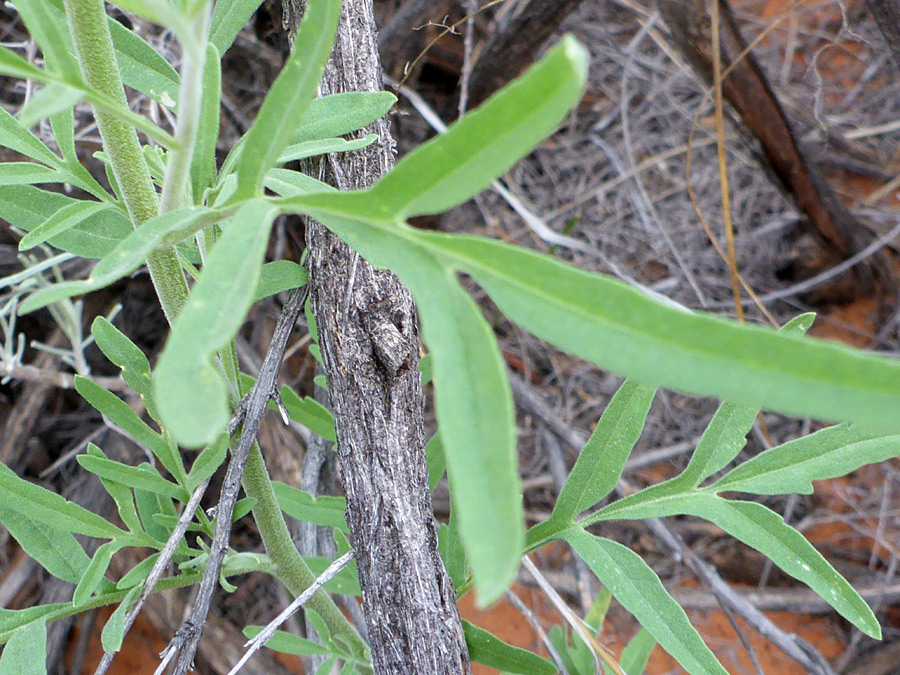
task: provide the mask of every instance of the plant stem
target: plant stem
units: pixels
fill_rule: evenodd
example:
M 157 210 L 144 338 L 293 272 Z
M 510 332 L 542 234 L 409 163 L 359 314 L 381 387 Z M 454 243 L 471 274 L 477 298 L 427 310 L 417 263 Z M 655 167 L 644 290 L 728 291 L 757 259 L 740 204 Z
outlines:
M 278 505 L 259 445 L 254 444 L 249 455 L 242 482 L 246 495 L 257 500 L 252 512 L 263 540 L 265 550 L 278 567 L 278 577 L 295 598 L 313 584 L 317 577 L 298 554 Z M 347 630 L 349 624 L 340 610 L 326 593 L 319 591 L 305 605 L 319 614 L 332 632 L 347 639 L 356 656 L 367 663 L 370 659 L 369 648 L 355 630 Z
M 65 10 L 82 74 L 87 84 L 113 100 L 126 110 L 128 106 L 112 44 L 103 0 L 64 0 Z M 141 148 L 136 131 L 130 124 L 94 107 L 94 113 L 104 148 L 133 224 L 136 228 L 159 213 L 158 199 Z M 173 247 L 160 249 L 148 258 L 148 267 L 163 308 L 170 323 L 174 320 L 187 298 L 188 289 L 181 267 Z

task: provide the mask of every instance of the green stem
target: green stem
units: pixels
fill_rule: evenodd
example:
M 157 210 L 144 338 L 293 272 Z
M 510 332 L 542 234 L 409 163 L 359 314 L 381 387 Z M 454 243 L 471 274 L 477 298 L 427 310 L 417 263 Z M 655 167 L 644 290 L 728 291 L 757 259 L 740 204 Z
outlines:
M 127 111 L 128 106 L 112 44 L 103 0 L 64 0 L 66 13 L 83 77 L 88 85 L 106 96 Z M 128 212 L 135 227 L 158 215 L 159 207 L 157 197 L 136 131 L 132 125 L 94 107 L 94 114 L 113 173 L 120 188 Z M 171 324 L 186 300 L 188 288 L 173 246 L 159 250 L 148 258 L 148 267 L 166 316 Z
M 242 484 L 247 496 L 257 500 L 252 512 L 262 538 L 266 552 L 278 566 L 278 577 L 293 596 L 297 597 L 316 580 L 316 576 L 298 553 L 288 530 L 276 498 L 259 446 L 254 443 L 245 469 Z M 371 659 L 368 647 L 328 595 L 320 590 L 305 605 L 320 615 L 332 633 L 343 636 L 349 643 L 356 657 L 367 664 Z M 360 672 L 371 673 L 368 669 L 364 671 L 358 666 Z

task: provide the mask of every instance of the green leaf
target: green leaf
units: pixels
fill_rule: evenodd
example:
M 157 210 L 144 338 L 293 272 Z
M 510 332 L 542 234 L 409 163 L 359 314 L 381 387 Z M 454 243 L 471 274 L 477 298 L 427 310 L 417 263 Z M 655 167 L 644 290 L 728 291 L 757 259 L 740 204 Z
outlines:
M 226 455 L 229 447 L 229 439 L 227 434 L 223 434 L 216 441 L 209 445 L 198 455 L 193 464 L 187 480 L 187 489 L 192 493 L 199 485 L 212 476 L 225 460 Z
M 224 54 L 234 41 L 240 30 L 244 27 L 260 5 L 262 0 L 216 0 L 210 26 L 209 40 L 219 54 Z
M 144 581 L 150 573 L 161 553 L 157 552 L 152 554 L 138 563 L 130 570 L 117 582 L 116 587 L 119 591 L 142 585 Z
M 170 473 L 181 481 L 185 474 L 180 458 L 177 453 L 173 453 L 166 438 L 156 432 L 146 423 L 120 398 L 87 378 L 75 376 L 75 388 L 91 405 L 136 442 L 150 450 L 163 464 Z
M 443 476 L 446 470 L 446 460 L 443 446 L 439 430 L 426 444 L 425 449 L 429 478 L 429 489 L 433 491 Z
M 876 639 L 881 639 L 881 628 L 876 618 L 866 603 L 852 587 L 800 533 L 785 523 L 782 517 L 760 504 L 726 500 L 710 495 L 704 495 L 704 499 L 692 500 L 693 509 L 687 512 L 710 521 L 734 537 L 764 554 L 786 573 L 806 584 L 844 617 L 867 635 Z M 657 639 L 666 647 L 655 633 Z
M 705 478 L 715 473 L 729 464 L 746 445 L 746 437 L 759 413 L 759 408 L 725 401 L 720 406 L 701 437 L 687 467 L 675 480 L 685 488 L 697 486 Z
M 198 133 L 191 166 L 191 185 L 194 204 L 201 204 L 204 191 L 214 184 L 216 176 L 216 148 L 220 127 L 221 71 L 220 54 L 213 44 L 208 44 L 202 86 L 202 97 L 200 107 Z M 216 10 L 220 3 L 216 2 Z
M 337 529 L 348 534 L 349 530 L 345 519 L 346 501 L 343 497 L 323 496 L 315 497 L 306 492 L 274 480 L 272 484 L 280 508 L 288 515 L 298 520 Z
M 5 46 L 0 46 L 0 74 L 23 79 L 31 79 L 40 82 L 45 82 L 52 81 L 53 77 L 44 70 L 34 66 L 11 50 Z
M 465 554 L 462 544 L 459 538 L 459 531 L 457 521 L 451 513 L 449 525 L 443 523 L 439 526 L 438 535 L 439 551 L 454 588 L 457 592 L 466 582 L 468 573 Z
M 137 600 L 141 590 L 141 586 L 134 586 L 128 593 L 118 606 L 102 629 L 101 636 L 101 642 L 104 652 L 111 653 L 118 652 L 121 648 L 125 632 L 125 619 L 128 612 Z
M 0 185 L 4 186 L 70 182 L 72 177 L 66 172 L 51 168 L 32 162 L 6 162 L 0 164 Z
M 141 396 L 144 405 L 151 417 L 156 418 L 155 405 L 152 399 L 151 371 L 149 362 L 145 354 L 126 336 L 104 317 L 98 316 L 91 325 L 91 333 L 98 347 L 109 361 L 121 368 L 123 378 L 130 388 Z
M 246 203 L 230 221 L 224 225 L 222 233 L 173 328 L 157 366 L 154 381 L 155 398 L 165 427 L 179 443 L 188 447 L 199 447 L 212 442 L 226 426 L 230 416 L 225 383 L 212 365 L 213 354 L 228 345 L 242 323 L 253 300 L 253 293 L 258 281 L 270 229 L 276 210 L 264 202 L 256 200 Z
M 283 403 L 291 419 L 305 426 L 314 433 L 331 442 L 336 441 L 336 433 L 332 414 L 326 408 L 309 396 L 301 398 L 288 386 L 284 385 L 280 392 Z
M 900 436 L 883 437 L 860 427 L 843 424 L 827 428 L 766 451 L 737 467 L 708 489 L 716 492 L 735 491 L 766 495 L 795 493 L 809 494 L 813 492 L 812 481 L 844 476 L 867 464 L 884 461 L 900 455 Z
M 257 302 L 263 298 L 306 285 L 308 278 L 307 270 L 302 266 L 292 261 L 286 260 L 280 260 L 264 264 L 261 270 L 260 277 L 256 287 L 253 302 Z
M 328 592 L 343 595 L 361 596 L 362 592 L 359 585 L 357 568 L 355 560 L 349 564 L 330 581 L 324 587 Z M 319 576 L 332 564 L 333 560 L 323 557 L 304 556 L 303 559 L 314 575 Z M 344 551 L 340 551 L 340 546 L 337 554 L 342 555 Z M 340 533 L 340 530 L 332 530 L 333 533 Z
M 460 536 L 469 558 L 480 604 L 484 606 L 500 597 L 515 577 L 523 544 L 523 519 L 515 440 L 513 408 L 505 368 L 490 327 L 475 304 L 454 278 L 426 257 L 408 250 L 402 252 L 409 266 L 416 265 L 415 279 L 409 274 L 401 275 L 416 295 L 422 324 L 422 333 L 434 359 L 435 405 L 445 453 L 454 514 L 458 519 Z
M 484 239 L 416 231 L 415 237 L 435 252 L 439 251 L 474 277 L 508 318 L 559 348 L 619 374 L 680 391 L 709 396 L 798 416 L 813 416 L 824 420 L 858 421 L 876 429 L 898 431 L 900 422 L 894 412 L 900 404 L 900 364 L 897 360 L 865 354 L 836 344 L 777 332 L 762 327 L 736 324 L 710 315 L 683 312 L 659 302 L 621 282 L 589 273 L 534 252 Z M 306 198 L 310 201 L 327 197 L 321 194 Z
M 114 248 L 104 255 L 86 280 L 63 282 L 37 291 L 25 300 L 19 310 L 20 314 L 24 314 L 66 298 L 103 288 L 130 274 L 140 267 L 149 255 L 159 247 L 173 245 L 207 226 L 215 223 L 228 215 L 228 211 L 216 211 L 203 207 L 189 207 L 176 210 L 148 220 L 138 229 L 129 228 L 129 234 L 121 239 Z
M 269 640 L 265 643 L 265 647 L 283 653 L 302 656 L 331 654 L 331 651 L 325 646 L 278 629 Z M 243 629 L 244 636 L 251 640 L 265 628 L 260 626 L 249 626 Z
M 16 7 L 24 23 L 29 34 L 41 48 L 46 64 L 55 72 L 69 79 L 79 80 L 82 75 L 76 58 L 68 49 L 67 32 L 64 27 L 55 21 L 47 5 L 46 0 L 17 0 Z
M 147 469 L 125 465 L 106 458 L 87 455 L 79 455 L 76 459 L 83 468 L 103 479 L 112 481 L 131 488 L 141 489 L 174 499 L 186 502 L 190 497 L 182 487 L 166 480 L 157 474 Z
M 651 634 L 645 628 L 641 628 L 628 643 L 622 653 L 620 658 L 619 665 L 627 675 L 641 675 L 646 667 L 650 654 L 657 643 Z
M 164 498 L 157 494 L 141 490 L 135 490 L 135 500 L 145 531 L 158 542 L 163 543 L 167 541 L 171 528 L 167 528 L 159 523 L 156 516 L 171 516 L 177 521 L 178 515 L 171 499 Z
M 703 480 L 728 465 L 736 457 L 746 444 L 746 437 L 759 413 L 758 407 L 724 401 L 707 427 L 698 443 L 687 467 L 675 480 L 681 485 L 695 487 Z M 807 313 L 796 317 L 782 327 L 779 332 L 788 334 L 803 335 L 812 324 L 815 315 Z
M 141 537 L 146 534 L 136 508 L 133 490 L 121 483 L 112 480 L 106 479 L 101 476 L 100 481 L 103 487 L 115 502 L 120 517 L 131 533 Z M 101 449 L 93 443 L 89 443 L 85 453 L 92 458 L 107 459 Z
M 101 211 L 89 217 L 70 230 L 51 238 L 48 243 L 56 248 L 84 258 L 100 258 L 108 253 L 134 230 L 127 216 L 118 209 Z M 38 227 L 64 206 L 80 201 L 58 194 L 28 186 L 0 186 L 0 212 L 7 223 L 26 231 L 30 231 Z
M 108 21 L 117 63 L 124 84 L 171 108 L 177 103 L 180 86 L 180 78 L 178 73 L 164 57 L 134 31 L 129 29 L 111 16 Z M 61 7 L 62 0 L 49 0 L 54 4 Z
M 582 450 L 557 500 L 550 519 L 560 523 L 570 523 L 578 514 L 597 503 L 611 492 L 620 477 L 626 461 L 642 432 L 646 418 L 656 392 L 655 388 L 626 381 L 621 386 L 606 408 L 588 442 Z
M 423 386 L 429 384 L 433 378 L 433 369 L 432 362 L 433 358 L 430 354 L 426 354 L 420 358 L 418 368 L 421 375 L 421 381 Z
M 271 169 L 264 178 L 264 186 L 280 196 L 287 197 L 309 194 L 317 192 L 334 192 L 335 188 L 323 182 L 297 171 L 281 169 Z
M 54 576 L 70 583 L 77 583 L 90 561 L 83 549 L 71 533 L 54 527 L 0 504 L 0 521 L 25 552 Z
M 364 148 L 372 144 L 378 138 L 377 134 L 369 134 L 363 138 L 347 140 L 339 138 L 327 138 L 319 140 L 307 141 L 289 145 L 283 149 L 277 161 L 277 165 L 289 162 L 327 154 L 354 151 Z
M 258 196 L 264 174 L 274 166 L 281 152 L 297 129 L 310 103 L 314 99 L 325 63 L 331 51 L 340 14 L 341 0 L 321 0 L 307 6 L 302 22 L 297 33 L 293 52 L 265 98 L 254 122 L 247 134 L 237 174 L 238 185 L 234 200 Z
M 47 675 L 46 664 L 47 635 L 46 626 L 43 621 L 33 621 L 14 631 L 0 656 L 0 672 L 4 675 Z
M 703 641 L 696 629 L 691 625 L 685 612 L 665 589 L 656 574 L 636 553 L 621 544 L 594 536 L 577 527 L 565 531 L 563 536 L 626 610 L 632 613 L 639 622 L 682 667 L 693 675 L 728 675 L 726 671 Z
M 463 629 L 471 661 L 511 673 L 520 673 L 526 675 L 555 675 L 557 669 L 551 662 L 527 650 L 507 644 L 489 632 L 463 619 Z
M 571 36 L 567 36 L 523 76 L 496 94 L 478 109 L 453 124 L 447 132 L 409 153 L 370 190 L 372 201 L 389 214 L 407 217 L 442 212 L 468 200 L 528 153 L 555 129 L 581 97 L 587 77 L 588 57 L 586 50 Z
M 28 157 L 53 167 L 58 167 L 62 166 L 62 161 L 33 134 L 24 126 L 4 109 L 0 108 L 0 144 Z
M 75 201 L 62 208 L 43 223 L 26 234 L 19 243 L 19 251 L 28 250 L 48 240 L 77 226 L 93 215 L 101 211 L 112 208 L 111 204 L 103 202 L 83 201 Z M 0 169 L 11 166 L 10 164 L 0 165 Z M 0 181 L 2 181 L 4 171 L 0 170 Z
M 178 26 L 181 22 L 181 18 L 179 14 L 172 4 L 166 0 L 115 0 L 115 4 L 128 12 L 144 18 L 163 26 L 172 27 Z
M 103 580 L 113 555 L 123 547 L 122 542 L 114 540 L 101 545 L 95 553 L 90 563 L 84 572 L 74 592 L 72 604 L 78 607 L 88 601 Z
M 4 465 L 0 463 L 0 490 L 4 496 L 3 506 L 53 528 L 93 537 L 115 539 L 121 536 L 128 536 L 125 532 L 103 518 L 66 499 L 42 487 L 22 479 Z
M 398 100 L 392 93 L 385 91 L 377 92 L 351 92 L 334 94 L 318 98 L 311 102 L 299 126 L 294 133 L 291 143 L 294 144 L 321 139 L 337 137 L 359 130 L 373 123 L 387 113 Z
M 19 119 L 23 126 L 31 127 L 43 120 L 63 111 L 71 109 L 84 98 L 85 92 L 62 82 L 53 82 L 41 88 L 30 98 L 19 114 Z

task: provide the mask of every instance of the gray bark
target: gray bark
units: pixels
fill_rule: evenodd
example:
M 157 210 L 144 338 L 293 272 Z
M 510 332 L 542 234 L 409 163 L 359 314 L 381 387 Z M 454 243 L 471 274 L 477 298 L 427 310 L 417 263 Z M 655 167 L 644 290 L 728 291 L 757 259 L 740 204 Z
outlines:
M 357 562 L 375 674 L 463 674 L 471 671 L 453 588 L 437 550 L 436 528 L 428 489 L 423 418 L 424 400 L 417 368 L 419 343 L 413 298 L 394 275 L 373 268 L 317 222 L 310 222 L 306 228 L 311 306 L 315 316 L 337 433 L 340 471 L 348 504 L 347 518 Z M 334 51 L 326 68 L 320 94 L 383 89 L 371 0 L 345 0 Z M 368 187 L 393 165 L 393 143 L 386 118 L 362 132 L 379 134 L 379 141 L 363 151 L 330 157 L 328 170 L 330 180 L 342 190 Z

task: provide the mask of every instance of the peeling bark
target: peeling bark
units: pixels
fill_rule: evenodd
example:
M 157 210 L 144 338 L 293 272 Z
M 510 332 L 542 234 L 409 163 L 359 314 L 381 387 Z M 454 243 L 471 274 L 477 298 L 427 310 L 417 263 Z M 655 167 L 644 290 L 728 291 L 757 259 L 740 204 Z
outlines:
M 357 563 L 375 674 L 468 674 L 471 670 L 453 588 L 438 552 L 436 528 L 428 486 L 423 417 L 424 399 L 417 367 L 419 344 L 415 307 L 411 295 L 393 274 L 375 269 L 317 222 L 308 222 L 307 234 L 310 299 L 317 326 L 337 435 L 340 471 L 348 505 L 347 517 Z M 371 0 L 345 0 L 336 42 L 319 91 L 322 95 L 350 91 L 381 91 L 382 87 Z M 385 118 L 360 133 L 376 133 L 380 140 L 362 151 L 331 156 L 325 172 L 331 183 L 342 189 L 365 188 L 393 165 L 393 141 Z

